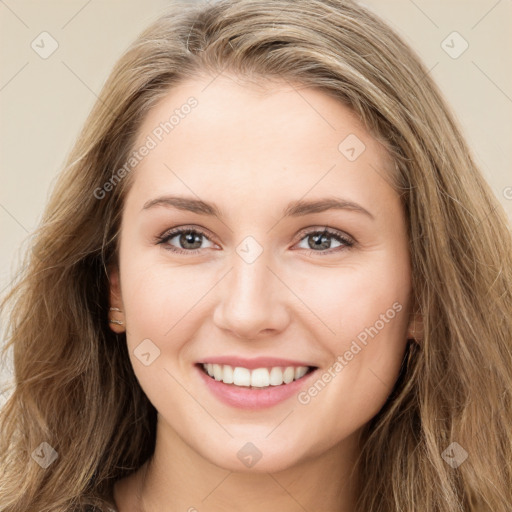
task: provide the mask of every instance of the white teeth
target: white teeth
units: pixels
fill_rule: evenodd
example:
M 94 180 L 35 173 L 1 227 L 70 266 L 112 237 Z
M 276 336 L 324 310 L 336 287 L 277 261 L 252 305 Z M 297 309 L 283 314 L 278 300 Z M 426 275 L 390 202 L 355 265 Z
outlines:
M 297 367 L 295 368 L 295 372 L 294 379 L 296 380 L 304 376 L 307 372 L 308 368 L 306 367 Z
M 222 377 L 223 382 L 227 384 L 231 384 L 234 383 L 233 373 L 233 369 L 232 367 L 228 365 L 224 365 L 223 368 L 223 379 Z
M 240 367 L 235 367 L 233 371 L 233 384 L 240 386 L 251 386 L 251 373 L 248 369 Z
M 262 388 L 270 386 L 277 386 L 290 383 L 301 378 L 307 373 L 309 368 L 306 366 L 295 367 L 293 366 L 285 367 L 259 368 L 251 370 L 241 367 L 233 367 L 229 365 L 211 364 L 202 364 L 206 372 L 217 381 L 221 381 L 227 384 L 233 384 L 236 386 L 255 387 Z
M 215 380 L 217 380 L 219 381 L 223 379 L 223 371 L 221 365 L 217 364 L 213 364 L 213 372 Z
M 279 367 L 273 367 L 271 370 L 269 375 L 270 379 L 270 385 L 276 386 L 277 385 L 281 385 L 283 382 L 283 373 L 281 368 Z
M 270 377 L 269 376 L 269 371 L 265 368 L 254 369 L 251 373 L 251 386 L 256 387 L 265 387 L 269 386 Z
M 295 372 L 295 368 L 293 367 L 286 367 L 283 373 L 283 380 L 285 384 L 292 382 L 294 379 Z

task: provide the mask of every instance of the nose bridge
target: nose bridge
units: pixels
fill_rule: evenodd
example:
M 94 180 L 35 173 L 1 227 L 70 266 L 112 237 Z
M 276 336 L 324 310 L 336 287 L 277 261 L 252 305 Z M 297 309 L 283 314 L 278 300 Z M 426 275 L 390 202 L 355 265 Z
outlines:
M 243 241 L 237 249 L 237 254 L 233 253 L 231 270 L 225 280 L 215 312 L 214 319 L 218 327 L 230 330 L 238 335 L 248 339 L 255 338 L 260 331 L 279 330 L 283 328 L 287 321 L 287 314 L 285 304 L 284 290 L 279 291 L 279 282 L 268 268 L 271 264 L 268 251 L 261 250 L 259 255 L 255 251 L 255 246 L 250 246 L 253 242 L 249 240 L 246 245 Z
M 270 282 L 272 274 L 268 269 L 268 258 L 262 254 L 253 262 L 249 262 L 245 260 L 237 254 L 233 259 L 233 269 L 231 273 L 231 286 L 229 292 L 233 301 L 239 304 L 255 302 L 269 303 L 268 299 L 272 286 Z

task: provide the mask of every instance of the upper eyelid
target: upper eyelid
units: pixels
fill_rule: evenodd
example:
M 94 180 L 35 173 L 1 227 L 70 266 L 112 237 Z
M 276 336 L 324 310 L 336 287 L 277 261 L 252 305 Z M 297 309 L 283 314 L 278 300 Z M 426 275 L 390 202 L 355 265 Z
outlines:
M 190 231 L 195 232 L 204 236 L 210 241 L 215 244 L 214 237 L 211 236 L 208 231 L 201 228 L 190 226 L 184 225 L 186 226 L 181 226 L 174 228 L 169 229 L 165 231 L 160 235 L 156 237 L 158 240 L 162 240 L 172 238 L 184 232 Z
M 322 233 L 335 237 L 337 236 L 341 238 L 345 238 L 350 241 L 355 243 L 355 239 L 350 235 L 339 229 L 325 226 L 321 228 L 312 227 L 314 228 L 305 228 L 299 232 L 297 236 L 301 239 L 305 236 L 310 235 Z

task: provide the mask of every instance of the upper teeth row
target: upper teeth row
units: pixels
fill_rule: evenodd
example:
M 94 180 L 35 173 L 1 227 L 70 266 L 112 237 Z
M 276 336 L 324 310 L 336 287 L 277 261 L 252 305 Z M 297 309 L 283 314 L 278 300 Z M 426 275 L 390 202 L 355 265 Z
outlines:
M 287 384 L 304 376 L 308 370 L 307 366 L 292 367 L 294 366 L 285 367 L 259 368 L 251 370 L 243 367 L 233 367 L 229 365 L 211 364 L 203 364 L 203 367 L 209 375 L 218 381 L 222 381 L 227 384 L 233 384 L 237 386 L 243 386 L 266 387 L 270 385 L 277 386 L 284 383 Z

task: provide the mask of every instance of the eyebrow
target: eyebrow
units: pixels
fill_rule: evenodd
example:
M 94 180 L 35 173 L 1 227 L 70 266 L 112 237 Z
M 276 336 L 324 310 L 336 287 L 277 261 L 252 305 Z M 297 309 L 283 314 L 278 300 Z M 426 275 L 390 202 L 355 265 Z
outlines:
M 291 202 L 283 212 L 283 216 L 286 217 L 293 216 L 293 217 L 306 215 L 321 212 L 332 209 L 348 210 L 364 214 L 373 219 L 375 219 L 374 215 L 357 203 L 340 198 L 330 197 L 324 199 L 304 201 L 306 200 L 299 200 Z
M 323 212 L 331 209 L 352 211 L 364 214 L 370 218 L 375 219 L 374 215 L 357 203 L 340 198 L 332 197 L 329 197 L 316 200 L 301 200 L 293 201 L 283 210 L 283 217 L 295 217 L 304 216 L 310 214 Z M 197 199 L 178 196 L 163 196 L 147 201 L 141 210 L 147 210 L 158 206 L 173 207 L 181 210 L 209 216 L 214 216 L 220 219 L 222 218 L 221 212 L 217 205 Z

